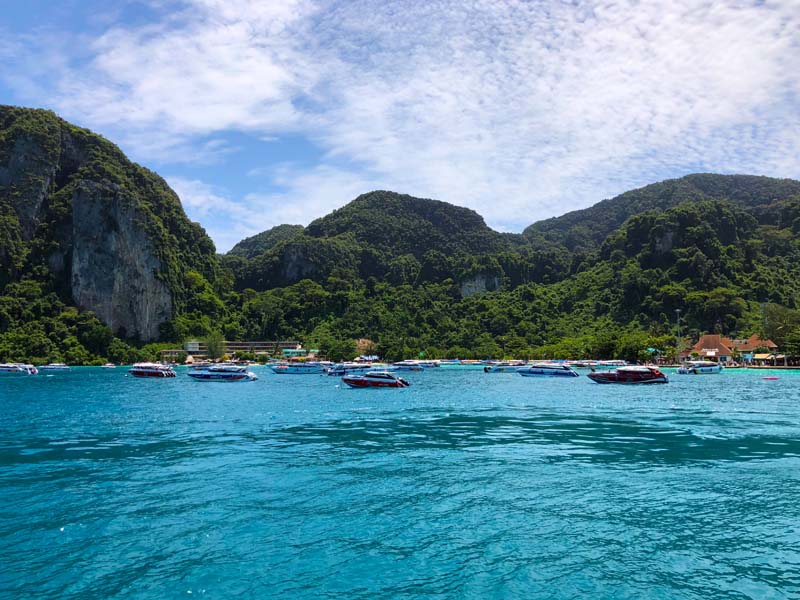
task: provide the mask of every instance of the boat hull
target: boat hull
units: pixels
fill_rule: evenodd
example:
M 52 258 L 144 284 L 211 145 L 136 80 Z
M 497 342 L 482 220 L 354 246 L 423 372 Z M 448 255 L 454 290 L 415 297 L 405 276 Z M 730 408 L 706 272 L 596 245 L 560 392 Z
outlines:
M 556 369 L 544 368 L 531 367 L 519 369 L 517 372 L 524 377 L 564 377 L 571 378 L 580 376 L 578 373 L 571 369 Z
M 251 381 L 257 380 L 257 378 L 252 372 L 240 373 L 222 373 L 201 372 L 197 373 L 188 373 L 188 376 L 196 381 L 213 382 L 228 382 Z
M 321 374 L 324 372 L 322 366 L 316 367 L 301 367 L 285 365 L 280 365 L 276 366 L 270 366 L 270 369 L 276 374 L 289 374 L 296 375 Z
M 174 378 L 176 373 L 160 372 L 141 371 L 135 370 L 130 370 L 129 372 L 132 376 L 140 378 Z
M 617 370 L 609 372 L 593 372 L 588 374 L 589 378 L 596 383 L 603 384 L 638 385 L 663 384 L 669 383 L 667 377 L 657 369 L 632 370 L 621 368 Z
M 164 378 L 172 378 L 176 377 L 175 371 L 170 367 L 154 364 L 142 364 L 140 365 L 134 365 L 128 372 L 133 376 L 139 378 L 155 378 L 159 379 Z
M 352 388 L 401 388 L 408 387 L 410 384 L 402 378 L 394 376 L 389 376 L 387 372 L 371 378 L 369 374 L 365 375 L 347 375 L 342 378 L 343 383 Z
M 0 365 L 0 377 L 7 376 L 29 376 L 38 374 L 38 369 L 32 365 L 17 363 L 12 363 L 8 364 L 4 364 Z
M 723 371 L 723 367 L 719 365 L 701 366 L 693 366 L 689 365 L 687 366 L 678 368 L 677 373 L 680 374 L 718 374 Z

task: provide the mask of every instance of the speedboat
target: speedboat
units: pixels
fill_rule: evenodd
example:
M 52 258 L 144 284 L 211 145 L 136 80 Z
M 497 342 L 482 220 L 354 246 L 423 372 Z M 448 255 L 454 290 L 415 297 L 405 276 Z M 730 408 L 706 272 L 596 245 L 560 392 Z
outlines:
M 332 365 L 327 371 L 328 376 L 342 376 L 350 374 L 355 374 L 384 369 L 384 370 L 388 367 L 383 364 L 350 362 L 348 363 L 339 363 Z
M 112 369 L 116 368 L 116 365 L 113 363 L 106 363 L 101 367 L 107 369 Z
M 357 388 L 366 388 L 370 387 L 381 388 L 398 388 L 407 387 L 411 384 L 405 380 L 392 373 L 385 371 L 371 371 L 361 375 L 345 375 L 341 380 L 350 387 Z
M 709 361 L 687 361 L 684 365 L 678 368 L 677 373 L 680 374 L 714 374 L 721 373 L 723 369 L 723 365 Z
M 442 365 L 440 360 L 418 360 L 418 364 L 425 369 L 430 368 L 438 368 Z
M 40 370 L 55 371 L 61 371 L 70 370 L 70 367 L 63 363 L 51 363 L 40 367 Z
M 667 378 L 657 367 L 643 366 L 626 366 L 620 367 L 613 371 L 602 371 L 604 372 L 593 371 L 587 375 L 592 381 L 602 384 L 625 384 L 629 385 L 636 384 L 664 384 L 669 382 Z
M 609 368 L 623 367 L 627 365 L 626 361 L 618 359 L 613 360 L 601 360 L 596 362 L 596 367 Z
M 129 371 L 129 373 L 135 377 L 148 378 L 172 378 L 176 377 L 176 373 L 171 366 L 158 363 L 143 362 L 145 363 L 135 363 Z
M 252 372 L 247 370 L 247 366 L 232 364 L 213 364 L 211 365 L 194 368 L 188 372 L 188 376 L 198 381 L 216 381 L 220 382 L 233 381 L 254 381 L 258 379 L 256 375 Z
M 565 377 L 577 377 L 580 375 L 575 370 L 566 364 L 546 363 L 536 363 L 531 365 L 522 367 L 517 369 L 517 373 L 526 377 L 548 376 Z
M 13 363 L 0 364 L 0 375 L 35 375 L 38 373 L 38 369 L 31 364 Z
M 484 373 L 512 373 L 517 372 L 517 370 L 525 366 L 522 361 L 502 361 L 484 366 Z
M 396 370 L 413 371 L 421 371 L 425 368 L 419 361 L 415 360 L 403 360 L 392 364 L 392 368 Z
M 269 365 L 269 367 L 275 374 L 320 374 L 324 372 L 325 366 L 319 362 L 305 362 L 287 363 L 285 362 Z

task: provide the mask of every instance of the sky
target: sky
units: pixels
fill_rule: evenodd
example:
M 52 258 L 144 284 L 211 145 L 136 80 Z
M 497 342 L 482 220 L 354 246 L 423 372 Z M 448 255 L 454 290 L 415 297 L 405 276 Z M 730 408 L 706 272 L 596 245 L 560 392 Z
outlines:
M 765 1 L 647 0 L 636 1 L 402 0 L 4 0 L 0 20 L 0 103 L 46 108 L 115 142 L 133 160 L 161 174 L 178 193 L 189 217 L 201 223 L 223 252 L 241 239 L 282 223 L 306 224 L 370 190 L 382 189 L 442 200 L 477 210 L 494 229 L 517 232 L 536 221 L 586 207 L 632 188 L 694 172 L 742 173 L 800 178 L 800 0 Z

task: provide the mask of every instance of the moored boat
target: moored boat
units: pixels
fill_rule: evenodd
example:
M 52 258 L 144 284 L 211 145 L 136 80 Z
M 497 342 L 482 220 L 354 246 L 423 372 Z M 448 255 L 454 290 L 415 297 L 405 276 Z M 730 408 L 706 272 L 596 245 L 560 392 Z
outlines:
M 324 372 L 324 365 L 319 362 L 305 362 L 287 363 L 282 363 L 272 364 L 268 366 L 275 374 L 320 374 Z
M 536 363 L 531 365 L 522 367 L 517 369 L 517 373 L 523 376 L 528 377 L 577 377 L 580 375 L 575 370 L 566 364 L 548 363 Z
M 190 377 L 197 381 L 233 382 L 238 381 L 254 381 L 258 379 L 256 375 L 252 372 L 247 370 L 247 366 L 243 365 L 229 364 L 213 364 L 211 365 L 194 368 L 186 374 Z
M 385 364 L 371 363 L 347 362 L 349 363 L 336 363 L 326 370 L 329 376 L 342 376 L 350 374 L 356 374 L 379 370 L 385 370 L 389 367 Z
M 487 364 L 483 369 L 485 373 L 512 373 L 517 372 L 517 370 L 524 367 L 525 363 L 521 361 L 503 361 L 495 363 Z
M 392 364 L 392 368 L 395 370 L 412 371 L 420 371 L 424 370 L 424 366 L 419 361 L 413 360 L 403 360 Z
M 716 374 L 721 373 L 723 369 L 723 365 L 710 361 L 687 361 L 684 365 L 678 368 L 677 373 L 680 374 Z
M 63 371 L 70 370 L 70 367 L 63 363 L 52 363 L 39 367 L 40 370 L 53 371 Z
M 602 384 L 664 384 L 669 382 L 667 378 L 657 367 L 641 366 L 624 366 L 612 371 L 593 371 L 587 375 L 592 381 Z
M 407 387 L 411 384 L 405 380 L 392 373 L 385 371 L 373 371 L 360 375 L 345 375 L 341 380 L 350 387 L 357 388 L 367 388 L 371 387 L 378 388 L 398 388 Z
M 115 369 L 116 367 L 117 366 L 113 363 L 105 363 L 102 367 L 102 368 L 109 369 Z
M 34 366 L 30 364 L 16 363 L 5 363 L 0 365 L 0 375 L 35 375 L 38 373 L 38 369 Z
M 129 373 L 135 377 L 146 378 L 173 378 L 177 375 L 171 366 L 158 363 L 152 363 L 147 362 L 143 363 L 135 363 L 129 371 Z

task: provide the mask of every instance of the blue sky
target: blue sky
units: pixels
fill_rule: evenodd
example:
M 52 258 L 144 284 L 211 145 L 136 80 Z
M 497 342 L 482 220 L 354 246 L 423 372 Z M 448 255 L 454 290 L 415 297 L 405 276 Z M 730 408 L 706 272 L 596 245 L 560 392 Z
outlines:
M 424 1 L 349 0 L 345 2 L 228 0 L 7 0 L 0 18 L 0 102 L 50 108 L 69 120 L 100 133 L 119 145 L 131 158 L 163 175 L 179 194 L 190 217 L 202 223 L 223 252 L 240 239 L 282 222 L 305 224 L 371 189 L 390 189 L 474 208 L 496 229 L 518 232 L 534 221 L 581 208 L 634 187 L 700 170 L 800 178 L 800 6 L 795 2 L 616 1 Z

